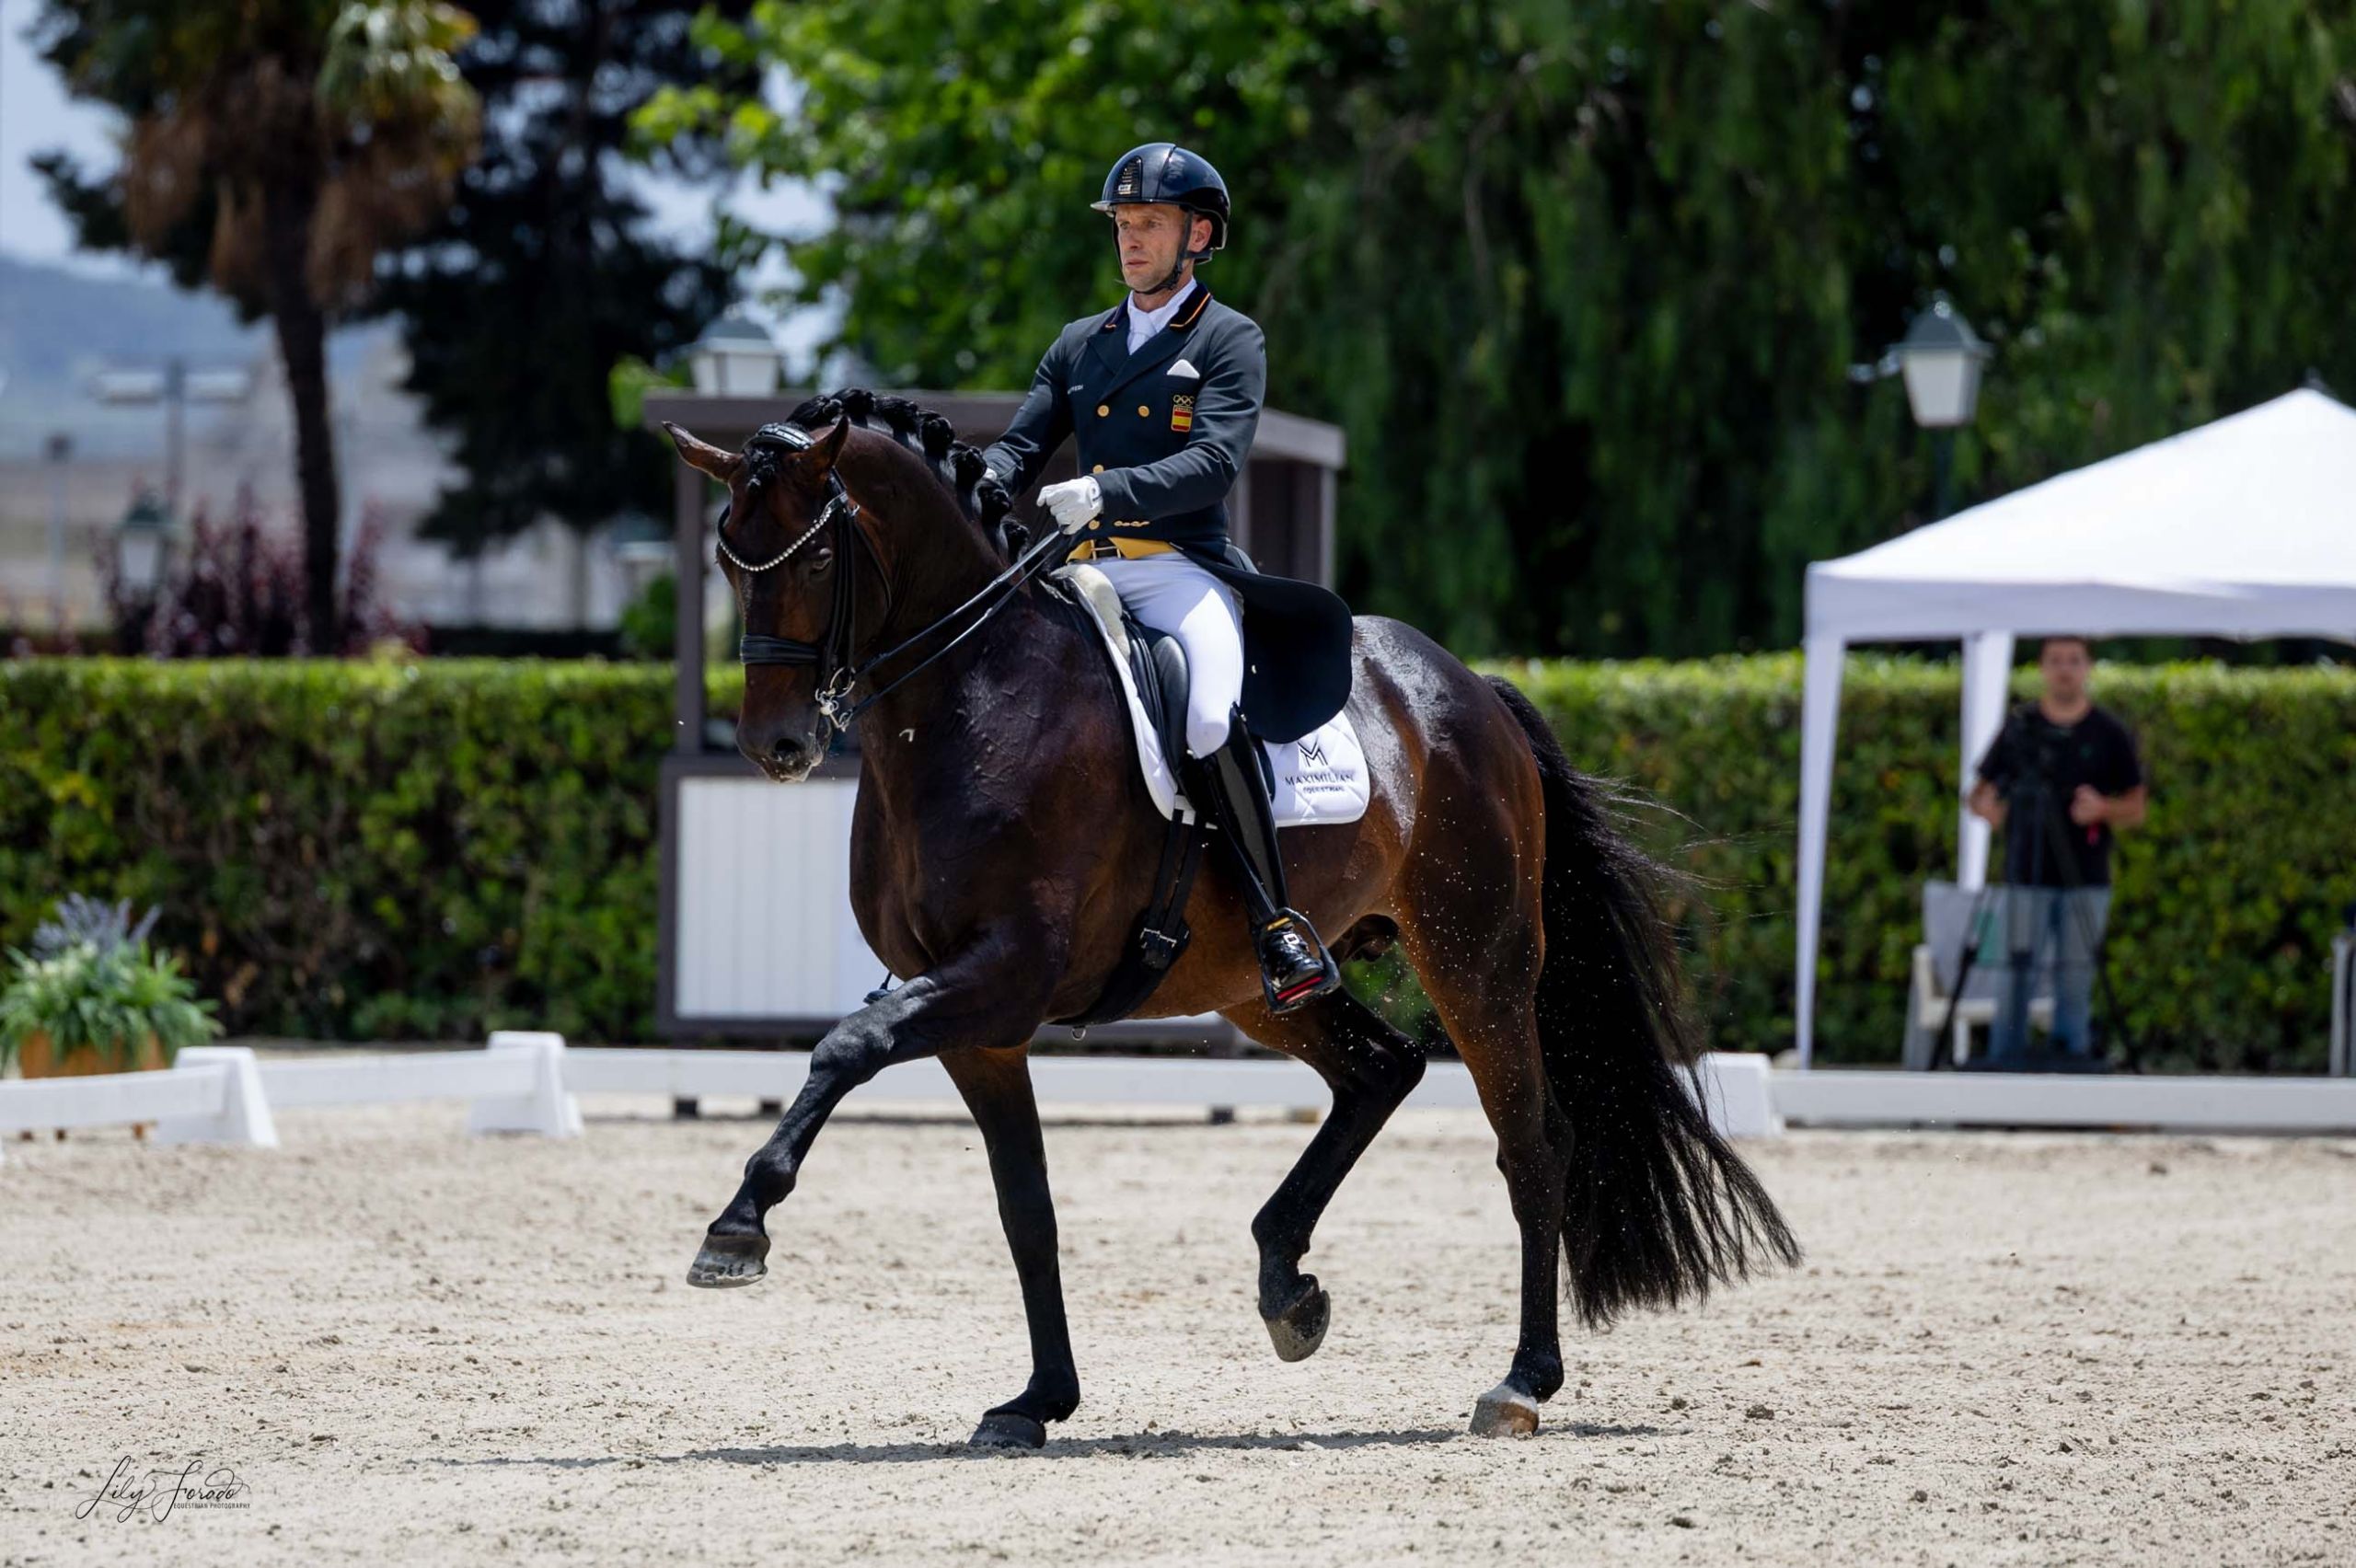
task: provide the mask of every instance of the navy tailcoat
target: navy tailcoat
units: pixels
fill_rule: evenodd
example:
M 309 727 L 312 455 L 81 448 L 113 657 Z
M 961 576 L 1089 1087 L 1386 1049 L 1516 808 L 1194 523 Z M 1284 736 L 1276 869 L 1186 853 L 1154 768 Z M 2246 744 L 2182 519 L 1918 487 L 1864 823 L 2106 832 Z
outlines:
M 1042 359 L 1028 394 L 1006 432 L 984 453 L 987 463 L 1019 495 L 1067 437 L 1075 438 L 1080 468 L 1098 479 L 1103 508 L 1080 538 L 1154 540 L 1177 549 L 1232 587 L 1242 603 L 1246 671 L 1242 703 L 1251 732 L 1276 741 L 1297 740 L 1341 710 L 1351 686 L 1351 615 L 1344 600 L 1318 584 L 1259 571 L 1230 538 L 1226 496 L 1242 476 L 1264 400 L 1266 375 L 1263 332 L 1251 318 L 1213 300 L 1198 281 L 1170 322 L 1132 354 L 1127 348 L 1127 304 L 1068 323 Z

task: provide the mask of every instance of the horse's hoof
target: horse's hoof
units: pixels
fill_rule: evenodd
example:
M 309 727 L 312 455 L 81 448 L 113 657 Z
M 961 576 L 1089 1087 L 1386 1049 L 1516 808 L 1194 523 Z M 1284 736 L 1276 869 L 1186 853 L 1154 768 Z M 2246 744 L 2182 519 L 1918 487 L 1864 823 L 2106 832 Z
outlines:
M 1306 1359 L 1319 1349 L 1330 1325 L 1331 1303 L 1329 1293 L 1311 1281 L 1309 1291 L 1276 1316 L 1263 1319 L 1279 1360 L 1290 1363 Z
M 1043 1423 L 1015 1411 L 994 1411 L 985 1414 L 970 1441 L 970 1446 L 984 1448 L 1012 1449 L 1037 1449 L 1043 1447 L 1045 1440 L 1045 1430 Z
M 1473 1435 L 1527 1437 L 1535 1435 L 1539 1425 L 1539 1405 L 1535 1399 L 1508 1384 L 1501 1384 L 1479 1398 L 1469 1429 Z
M 686 1277 L 688 1286 L 706 1288 L 727 1288 L 753 1285 L 766 1274 L 765 1259 L 770 1244 L 767 1235 L 727 1236 L 708 1234 Z

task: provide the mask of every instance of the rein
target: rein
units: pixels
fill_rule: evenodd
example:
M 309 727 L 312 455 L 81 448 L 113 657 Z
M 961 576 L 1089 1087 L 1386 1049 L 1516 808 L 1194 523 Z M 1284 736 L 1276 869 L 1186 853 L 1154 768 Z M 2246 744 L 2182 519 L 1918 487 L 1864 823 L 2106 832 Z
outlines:
M 745 665 L 816 665 L 823 673 L 816 706 L 837 732 L 845 732 L 870 708 L 946 654 L 992 617 L 1068 541 L 1060 530 L 1050 528 L 1045 536 L 961 605 L 886 650 L 853 663 L 855 586 L 852 571 L 857 556 L 849 538 L 837 539 L 837 552 L 841 565 L 836 576 L 829 622 L 822 643 L 748 633 L 740 639 L 740 663 Z M 854 536 L 872 559 L 876 548 L 856 524 L 860 510 L 833 471 L 828 470 L 829 497 L 819 516 L 803 535 L 768 561 L 755 566 L 739 558 L 725 542 L 726 510 L 720 518 L 720 549 L 743 571 L 752 574 L 778 567 L 828 524 Z M 957 635 L 890 682 L 858 702 L 849 701 L 850 690 L 881 665 L 958 621 L 986 599 L 990 601 Z M 813 444 L 812 436 L 793 425 L 773 423 L 761 427 L 747 444 L 747 451 L 763 444 L 806 451 Z

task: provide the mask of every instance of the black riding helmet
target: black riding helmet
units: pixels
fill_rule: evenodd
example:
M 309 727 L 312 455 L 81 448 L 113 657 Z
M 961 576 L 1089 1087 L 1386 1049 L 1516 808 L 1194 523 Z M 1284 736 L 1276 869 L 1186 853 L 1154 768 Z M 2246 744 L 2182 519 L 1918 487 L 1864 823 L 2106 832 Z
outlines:
M 1145 144 L 1122 156 L 1105 178 L 1100 200 L 1091 205 L 1095 211 L 1107 213 L 1120 204 L 1169 203 L 1211 219 L 1212 232 L 1207 249 L 1185 253 L 1199 265 L 1209 260 L 1227 242 L 1230 201 L 1223 179 L 1207 159 L 1170 142 Z

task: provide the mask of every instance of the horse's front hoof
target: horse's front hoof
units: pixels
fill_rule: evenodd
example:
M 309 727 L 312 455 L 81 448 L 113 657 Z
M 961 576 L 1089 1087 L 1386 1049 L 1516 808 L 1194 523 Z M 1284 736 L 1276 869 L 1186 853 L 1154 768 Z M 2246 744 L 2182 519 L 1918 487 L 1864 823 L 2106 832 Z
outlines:
M 1539 1405 L 1535 1399 L 1507 1382 L 1484 1394 L 1477 1401 L 1470 1427 L 1471 1434 L 1480 1436 L 1530 1437 L 1535 1434 L 1539 1426 Z
M 1304 1360 L 1319 1349 L 1331 1323 L 1331 1295 L 1310 1278 L 1307 1290 L 1290 1305 L 1264 1320 L 1278 1358 L 1288 1363 Z
M 687 1274 L 686 1282 L 692 1286 L 706 1288 L 728 1288 L 753 1285 L 766 1274 L 765 1259 L 770 1244 L 767 1235 L 727 1236 L 708 1234 Z
M 1017 1411 L 992 1411 L 985 1414 L 970 1441 L 970 1446 L 981 1448 L 1034 1450 L 1043 1447 L 1045 1440 L 1045 1429 L 1043 1423 Z

